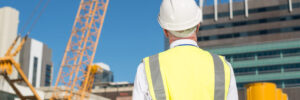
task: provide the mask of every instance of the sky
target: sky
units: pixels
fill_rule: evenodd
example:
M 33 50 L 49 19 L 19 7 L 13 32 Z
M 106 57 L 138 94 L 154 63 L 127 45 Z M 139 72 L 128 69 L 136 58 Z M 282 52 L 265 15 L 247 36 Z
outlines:
M 137 67 L 144 57 L 150 56 L 163 51 L 164 49 L 164 38 L 163 31 L 160 27 L 157 20 L 161 0 L 110 0 L 103 28 L 98 46 L 94 60 L 94 62 L 103 62 L 109 65 L 114 75 L 114 81 L 117 82 L 123 81 L 134 82 Z M 53 83 L 55 82 L 67 42 L 71 33 L 72 27 L 77 10 L 79 6 L 80 0 L 50 0 L 50 1 L 30 33 L 30 37 L 45 43 L 48 47 L 52 49 L 52 58 L 54 70 L 53 77 L 54 78 Z M 40 0 L 0 0 L 0 7 L 9 6 L 16 9 L 20 12 L 19 19 L 19 26 L 18 33 L 25 35 L 29 30 L 32 24 L 26 24 L 26 22 L 30 17 L 36 6 Z M 47 0 L 42 0 L 42 6 L 40 6 L 33 18 L 36 18 L 43 7 L 46 4 Z M 27 26 L 24 32 L 20 33 L 23 26 Z M 209 0 L 207 4 L 212 4 L 213 0 Z M 220 1 L 224 3 L 224 0 Z
M 114 80 L 117 82 L 123 81 L 134 82 L 137 67 L 143 58 L 160 52 L 164 50 L 164 37 L 163 32 L 157 21 L 157 17 L 161 1 L 159 0 L 110 0 L 108 9 L 100 39 L 94 60 L 94 62 L 103 62 L 109 65 L 114 75 Z M 48 47 L 52 49 L 52 58 L 54 70 L 53 76 L 54 82 L 57 76 L 60 65 L 72 28 L 75 16 L 79 6 L 80 0 L 50 0 L 47 7 L 42 14 L 30 33 L 30 37 L 45 43 Z M 40 0 L 0 0 L 0 7 L 9 6 L 16 9 L 20 12 L 19 19 L 19 32 L 25 24 L 27 20 L 31 15 L 39 1 Z M 43 0 L 41 5 L 46 4 L 47 0 Z M 22 34 L 24 35 L 30 29 L 28 28 Z M 33 18 L 37 18 L 38 14 Z M 42 9 L 42 7 L 38 11 Z

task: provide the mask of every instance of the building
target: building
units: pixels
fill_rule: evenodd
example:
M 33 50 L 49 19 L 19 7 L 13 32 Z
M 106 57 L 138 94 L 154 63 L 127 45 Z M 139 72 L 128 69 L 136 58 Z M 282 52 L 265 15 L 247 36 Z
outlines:
M 3 57 L 8 49 L 11 45 L 17 36 L 17 32 L 19 21 L 19 11 L 16 10 L 16 9 L 9 7 L 3 7 L 1 8 L 0 9 L 0 57 Z M 12 78 L 17 78 L 17 73 L 14 69 L 12 75 L 9 76 Z M 16 60 L 18 60 L 18 54 L 15 59 Z M 0 81 L 1 83 L 1 78 Z
M 93 94 L 101 96 L 108 98 L 112 100 L 132 100 L 133 83 L 125 82 L 109 82 L 111 83 L 103 84 L 102 83 L 102 88 L 94 88 L 92 91 Z
M 93 87 L 96 88 L 102 88 L 102 84 L 105 84 L 113 82 L 113 74 L 111 70 L 110 71 L 110 66 L 104 63 L 100 63 L 102 62 L 98 63 L 95 64 L 99 65 L 103 70 L 103 72 L 101 73 L 97 73 L 95 74 L 94 83 Z
M 50 100 L 53 95 L 54 91 L 54 87 L 42 87 L 38 88 L 35 89 L 42 91 L 43 91 L 44 94 L 41 96 L 43 96 L 42 100 Z M 103 97 L 103 96 L 96 95 L 91 93 L 86 93 L 87 96 L 88 94 L 88 98 L 84 98 L 84 100 L 111 100 L 111 99 Z M 78 93 L 75 93 L 79 91 L 73 90 L 74 94 L 73 97 L 78 96 Z M 63 90 L 67 90 L 67 87 L 61 86 L 63 87 L 59 87 Z M 58 99 L 61 100 L 66 100 L 64 99 Z
M 225 56 L 227 60 L 232 64 L 235 74 L 238 88 L 240 89 L 240 100 L 244 100 L 243 91 L 243 86 L 248 83 L 255 82 L 272 82 L 276 83 L 278 88 L 283 88 L 284 92 L 288 94 L 290 100 L 295 100 L 300 97 L 295 93 L 289 92 L 298 90 L 300 85 L 300 0 L 245 0 L 245 1 L 204 6 L 203 11 L 203 17 L 204 19 L 197 34 L 198 40 L 198 45 L 202 48 L 211 52 Z
M 48 87 L 51 85 L 52 81 L 53 66 L 51 58 L 52 58 L 52 50 L 46 45 L 39 41 L 34 39 L 29 38 L 25 43 L 20 53 L 16 56 L 15 61 L 20 61 L 21 67 L 23 71 L 26 75 L 31 84 L 35 87 L 36 91 L 42 100 L 49 100 L 53 93 L 54 87 Z M 19 11 L 13 8 L 9 7 L 0 8 L 0 57 L 3 57 L 10 46 L 13 42 L 17 36 L 17 32 L 19 20 Z M 20 100 L 13 89 L 5 79 L 0 74 L 0 100 Z M 30 89 L 22 84 L 16 84 L 17 87 L 21 92 L 24 96 L 32 96 L 33 94 Z M 89 93 L 89 100 L 111 100 L 106 98 L 96 95 Z M 9 77 L 12 79 L 18 79 L 18 74 L 13 67 L 13 73 Z
M 19 11 L 16 10 L 16 9 L 9 7 L 3 7 L 1 8 L 0 9 L 0 57 L 3 57 L 10 46 L 13 42 L 17 36 L 17 32 L 19 21 Z M 5 87 L 9 86 L 2 76 L 0 76 L 0 99 L 3 100 L 8 99 L 12 99 L 17 96 L 12 93 L 9 93 Z M 13 70 L 14 70 L 11 76 L 9 77 L 13 78 L 17 78 L 17 73 L 14 68 Z M 18 55 L 17 57 L 14 59 L 18 59 Z
M 5 53 L 9 47 L 13 42 L 17 36 L 17 32 L 19 21 L 19 13 L 16 9 L 9 7 L 4 7 L 0 8 L 0 40 L 0 57 L 3 57 Z
M 113 82 L 113 74 L 111 70 L 109 65 L 99 62 L 101 63 L 95 63 L 95 64 L 100 66 L 103 70 L 103 72 L 101 73 L 96 73 L 94 80 L 94 86 L 93 84 L 92 94 L 99 95 L 97 96 L 102 96 L 110 99 L 111 100 L 132 100 L 132 97 L 133 83 L 125 82 Z
M 125 82 L 113 82 L 113 74 L 111 70 L 110 71 L 110 66 L 106 64 L 102 63 L 94 63 L 100 66 L 103 70 L 103 72 L 101 73 L 96 73 L 94 80 L 94 83 L 92 93 L 93 94 L 100 96 L 102 96 L 110 99 L 111 100 L 132 100 L 132 97 L 133 83 Z
M 23 71 L 26 75 L 29 80 L 34 87 L 46 86 L 50 86 L 51 85 L 52 75 L 52 63 L 51 58 L 52 52 L 51 54 L 51 49 L 47 48 L 47 46 L 40 45 L 41 42 L 29 38 L 25 43 L 23 48 L 19 54 L 21 56 L 18 56 L 14 59 L 19 59 L 20 61 L 21 67 Z M 18 98 L 11 86 L 10 86 L 4 78 L 0 75 L 0 100 L 14 100 Z M 26 96 L 31 95 L 33 95 L 30 89 L 26 86 L 25 86 L 21 83 L 17 85 L 18 89 L 23 92 L 21 93 Z M 13 74 L 8 76 L 12 79 L 17 79 L 18 75 L 15 68 L 13 68 Z M 43 98 L 45 97 L 45 92 L 41 90 L 37 89 L 36 90 L 36 91 L 42 99 Z M 37 55 L 39 52 L 43 52 L 43 57 Z M 38 58 L 39 59 L 42 58 L 42 62 L 38 62 Z M 42 49 L 38 48 L 37 46 L 41 46 L 44 48 Z M 6 35 L 0 34 L 6 37 L 9 37 L 9 35 Z M 25 64 L 32 64 L 30 65 L 34 67 L 31 67 Z M 31 75 L 28 73 L 32 73 L 31 78 L 29 76 Z M 32 58 L 34 58 L 34 61 L 32 61 Z M 28 69 L 32 68 L 31 69 L 31 70 Z M 9 43 L 8 41 L 7 44 Z M 40 66 L 45 66 L 43 67 Z
M 52 82 L 53 65 L 52 62 L 52 51 L 49 47 L 48 49 L 47 45 L 46 45 L 39 41 L 34 39 L 29 38 L 25 43 L 20 53 L 20 61 L 21 67 L 28 79 L 31 84 L 35 87 L 50 86 Z

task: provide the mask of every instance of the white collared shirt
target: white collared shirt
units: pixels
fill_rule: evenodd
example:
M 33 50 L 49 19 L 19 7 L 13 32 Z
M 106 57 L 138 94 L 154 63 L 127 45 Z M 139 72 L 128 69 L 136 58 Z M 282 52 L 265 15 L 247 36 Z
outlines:
M 146 75 L 144 62 L 143 62 L 139 64 L 136 75 L 134 84 L 133 95 L 132 100 L 152 100 L 148 89 L 148 85 Z M 238 95 L 237 91 L 236 82 L 233 70 L 232 69 L 231 64 L 227 62 L 230 67 L 231 71 L 230 79 L 230 84 L 227 97 L 227 100 L 238 100 Z M 171 43 L 170 48 L 173 48 L 180 45 L 191 45 L 198 46 L 196 42 L 192 40 L 186 39 L 180 39 L 182 40 L 177 40 Z

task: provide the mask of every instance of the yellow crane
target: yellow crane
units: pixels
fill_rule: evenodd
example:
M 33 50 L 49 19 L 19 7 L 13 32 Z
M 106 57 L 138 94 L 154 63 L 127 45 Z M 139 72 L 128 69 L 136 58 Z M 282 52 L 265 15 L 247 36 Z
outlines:
M 41 99 L 32 85 L 31 85 L 26 76 L 22 70 L 20 64 L 16 61 L 14 59 L 15 56 L 19 53 L 27 39 L 28 35 L 27 35 L 24 37 L 22 39 L 21 36 L 17 36 L 13 43 L 9 48 L 6 53 L 5 56 L 0 58 L 0 73 L 9 84 L 12 88 L 18 97 L 22 100 L 29 100 L 27 99 L 36 100 L 41 100 Z M 30 89 L 33 94 L 32 96 L 24 96 L 21 92 L 17 87 L 15 83 L 17 82 L 24 82 Z M 10 75 L 12 73 L 13 67 L 17 70 L 18 76 L 20 76 L 21 77 L 16 79 L 12 79 L 7 75 Z M 17 46 L 17 42 L 21 37 L 21 41 Z M 16 51 L 13 51 L 14 50 Z
M 72 32 L 67 45 L 65 51 L 61 64 L 55 85 L 53 95 L 51 99 L 54 100 L 59 99 L 78 100 L 82 100 L 90 97 L 88 95 L 91 91 L 94 79 L 95 72 L 100 68 L 99 66 L 93 65 L 93 62 L 101 32 L 108 5 L 109 0 L 81 0 L 73 26 Z
M 94 79 L 95 72 L 103 71 L 101 67 L 93 64 L 94 57 L 100 36 L 109 1 L 110 0 L 81 0 L 80 4 L 73 26 L 72 32 L 67 45 L 56 82 L 51 100 L 63 99 L 74 100 L 81 100 L 89 98 L 89 94 L 91 91 Z M 14 57 L 19 53 L 23 46 L 28 36 L 27 35 L 21 39 L 21 42 L 17 46 L 17 42 L 21 37 L 19 36 L 17 37 L 6 53 L 5 56 L 0 58 L 0 74 L 4 76 L 4 77 L 20 99 L 25 100 L 31 99 L 32 100 L 41 100 L 40 96 L 39 96 L 34 88 L 30 83 L 21 68 L 19 63 L 14 60 Z M 23 82 L 29 87 L 33 94 L 32 96 L 24 96 L 15 84 L 17 82 Z M 15 67 L 20 77 L 19 79 L 10 79 L 8 75 L 12 74 L 13 67 Z M 11 51 L 16 50 L 13 52 Z

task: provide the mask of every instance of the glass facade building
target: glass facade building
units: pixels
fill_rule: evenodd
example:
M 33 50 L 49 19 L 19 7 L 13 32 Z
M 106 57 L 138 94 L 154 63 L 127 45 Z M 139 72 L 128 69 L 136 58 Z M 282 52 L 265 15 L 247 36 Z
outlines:
M 250 82 L 273 82 L 277 84 L 277 87 L 283 88 L 290 87 L 295 87 L 300 86 L 300 41 L 288 41 L 284 42 L 276 43 L 278 42 L 261 44 L 232 47 L 214 49 L 209 49 L 209 51 L 225 56 L 228 62 L 232 64 L 236 76 L 237 84 L 239 88 L 243 88 L 244 85 Z
M 106 88 L 108 84 L 113 82 L 114 80 L 113 76 L 113 72 L 110 70 L 110 66 L 104 63 L 100 62 L 101 63 L 94 63 L 99 66 L 104 70 L 100 73 L 96 73 L 94 79 L 93 88 Z
M 94 80 L 95 83 L 99 82 L 106 83 L 113 82 L 113 72 L 106 70 L 102 70 L 104 71 L 100 74 L 96 74 L 95 77 L 95 82 Z
M 248 0 L 248 2 L 241 1 L 241 2 L 232 2 L 232 10 L 230 10 L 230 4 L 219 4 L 216 11 L 213 5 L 204 6 L 203 11 L 203 21 L 197 34 L 198 38 L 198 45 L 202 48 L 211 52 L 222 55 L 231 63 L 235 73 L 238 88 L 243 89 L 244 85 L 253 82 L 275 82 L 279 88 L 289 88 L 300 87 L 300 0 Z M 232 13 L 233 17 L 230 17 L 230 13 Z

